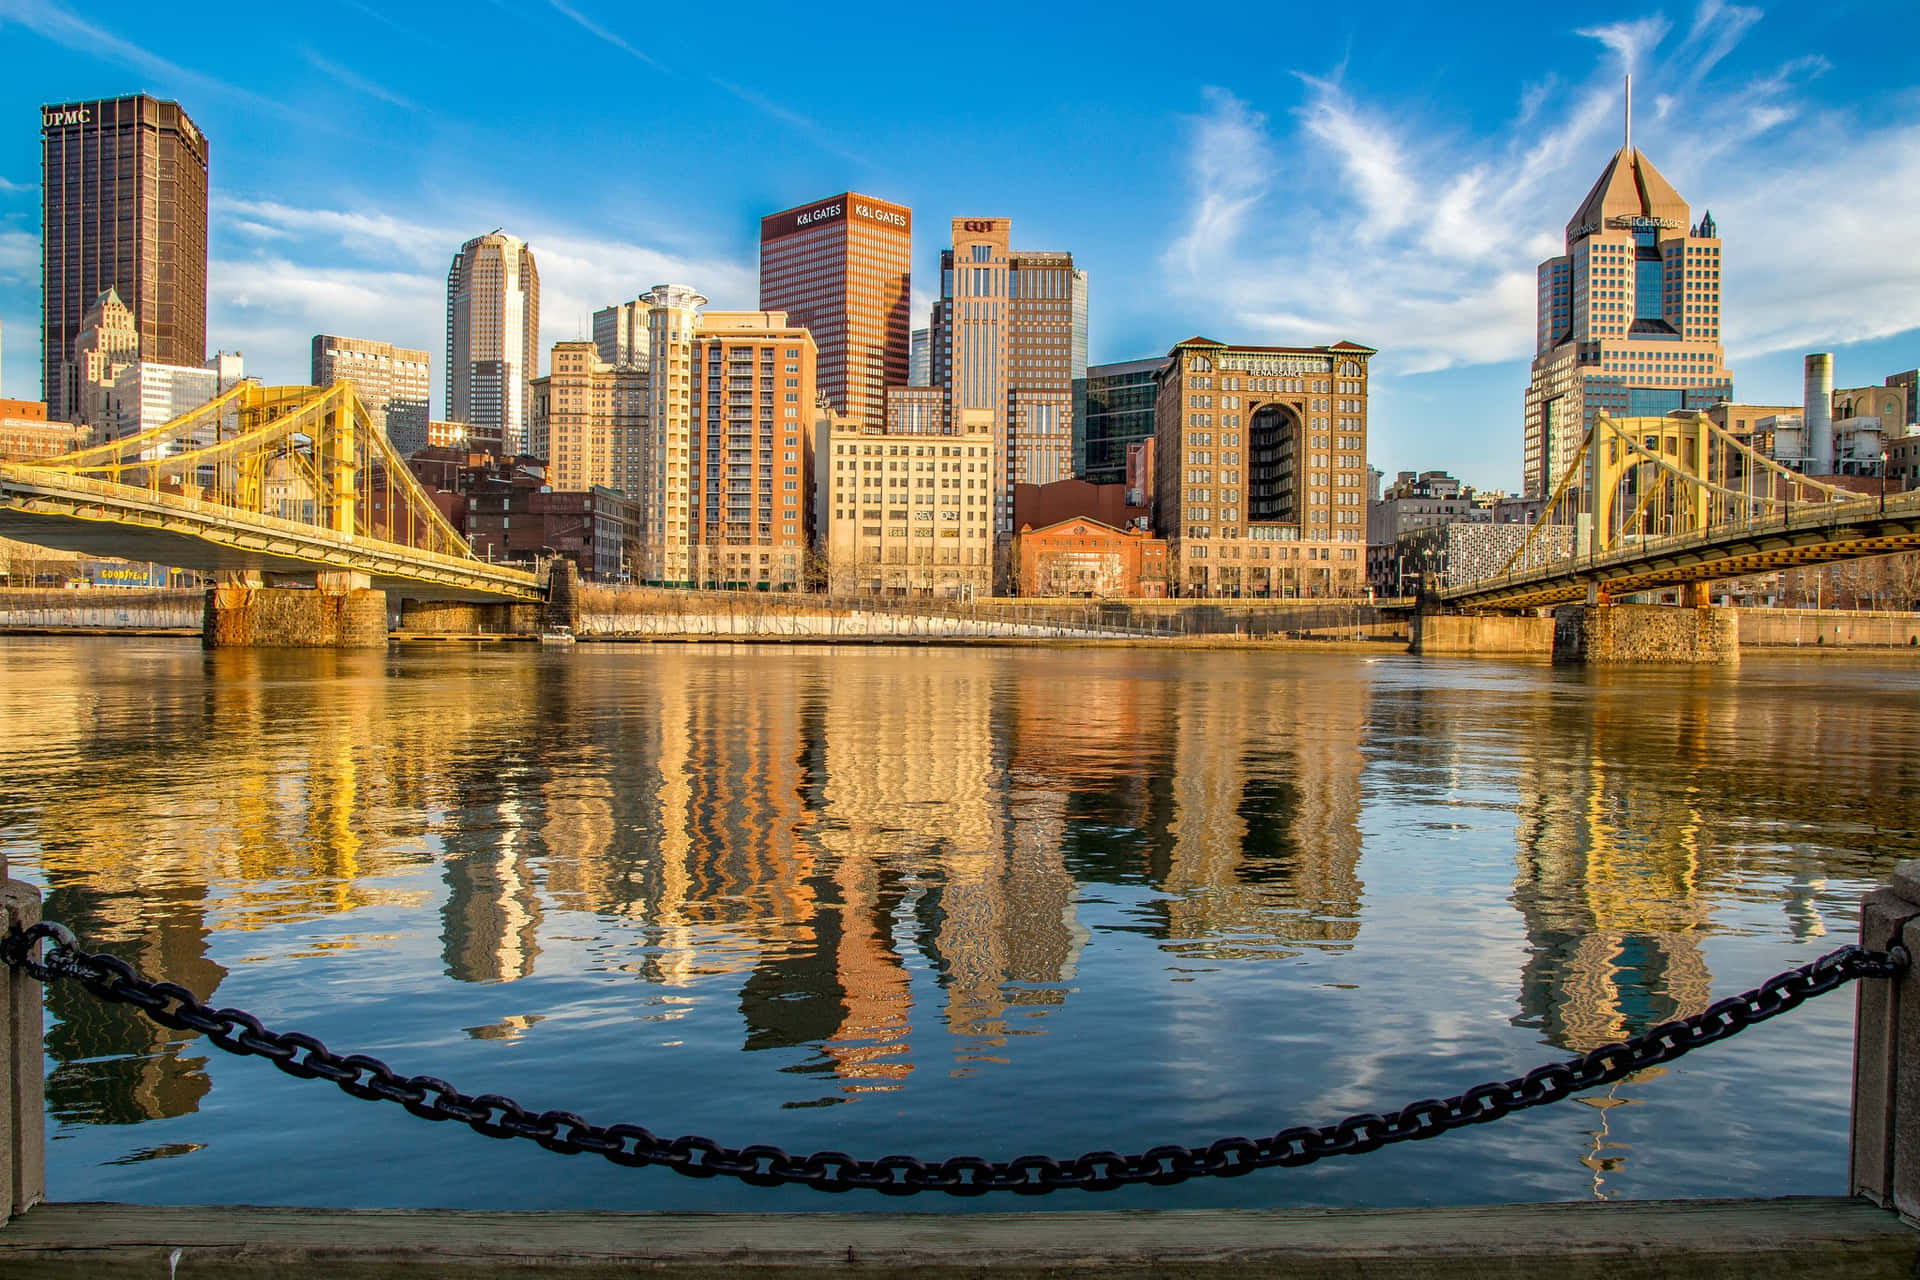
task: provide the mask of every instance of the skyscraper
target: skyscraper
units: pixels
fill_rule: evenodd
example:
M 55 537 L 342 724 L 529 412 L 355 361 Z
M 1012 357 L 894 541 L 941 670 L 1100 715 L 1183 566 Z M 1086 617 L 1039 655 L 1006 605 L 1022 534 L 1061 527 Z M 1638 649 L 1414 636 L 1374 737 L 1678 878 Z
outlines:
M 646 582 L 682 584 L 690 581 L 690 454 L 695 404 L 691 387 L 692 351 L 695 328 L 707 299 L 686 285 L 662 284 L 642 295 L 648 305 L 649 363 L 648 409 L 640 469 L 643 479 L 639 534 L 642 545 L 642 576 Z
M 808 329 L 818 348 L 819 389 L 835 411 L 875 426 L 885 421 L 885 387 L 907 384 L 910 341 L 910 279 L 911 211 L 906 207 L 849 192 L 762 218 L 759 305 L 765 311 L 785 311 L 790 322 Z
M 1631 142 L 1630 114 L 1626 142 L 1613 156 L 1565 229 L 1566 252 L 1538 265 L 1536 353 L 1525 401 L 1523 493 L 1530 497 L 1552 495 L 1597 416 L 1652 416 L 1683 409 L 1704 410 L 1733 396 L 1732 373 L 1725 366 L 1720 324 L 1721 243 L 1710 211 L 1692 225 L 1688 204 Z
M 534 257 L 526 243 L 497 229 L 467 242 L 452 260 L 448 280 L 446 418 L 499 432 L 509 454 L 527 451 L 532 379 L 539 372 L 539 282 Z
M 931 329 L 931 382 L 947 394 L 946 426 L 992 425 L 995 436 L 996 533 L 1003 542 L 1012 534 L 1012 488 L 1015 483 L 1043 484 L 1072 477 L 1074 422 L 1074 380 L 1085 373 L 1085 274 L 1075 269 L 1069 252 L 1012 251 L 1008 218 L 955 218 L 952 223 L 953 248 L 942 251 L 941 295 L 934 305 Z
M 403 457 L 428 446 L 430 375 L 428 351 L 395 347 L 390 343 L 322 334 L 314 336 L 311 343 L 311 383 L 322 388 L 342 380 L 351 381 L 374 422 Z
M 70 419 L 79 407 L 79 386 L 72 359 L 87 308 L 109 289 L 115 290 L 131 313 L 139 336 L 139 360 L 195 368 L 206 358 L 207 200 L 208 142 L 178 103 L 137 95 L 112 99 L 87 100 L 42 108 L 42 338 L 43 392 L 53 418 Z
M 926 327 L 911 329 L 907 386 L 924 387 L 929 386 L 931 369 L 930 356 L 930 329 Z
M 644 295 L 650 328 L 650 412 L 642 461 L 641 571 L 645 580 L 662 584 L 797 589 L 802 583 L 803 558 L 810 541 L 811 450 L 816 422 L 816 351 L 812 335 L 779 312 L 703 312 L 706 299 L 683 285 L 659 285 Z
M 592 332 L 599 359 L 609 366 L 646 369 L 648 361 L 648 304 L 643 300 L 634 300 L 598 310 L 592 316 Z

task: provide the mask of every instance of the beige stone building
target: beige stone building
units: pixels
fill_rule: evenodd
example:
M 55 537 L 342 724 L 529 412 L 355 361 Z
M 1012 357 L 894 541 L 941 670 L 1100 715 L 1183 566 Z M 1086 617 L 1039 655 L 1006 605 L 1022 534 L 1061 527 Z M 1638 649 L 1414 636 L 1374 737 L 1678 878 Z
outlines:
M 546 461 L 548 482 L 557 490 L 582 490 L 597 486 L 611 487 L 612 460 L 611 367 L 600 359 L 592 341 L 557 342 L 550 350 L 548 375 L 531 380 L 532 410 L 528 453 Z
M 312 337 L 310 377 L 312 385 L 322 388 L 343 380 L 351 381 L 371 418 L 403 457 L 428 446 L 430 375 L 429 352 L 400 347 L 384 342 L 322 334 Z
M 132 312 L 115 289 L 108 288 L 88 307 L 73 349 L 70 371 L 74 386 L 73 418 L 80 423 L 106 431 L 112 429 L 114 414 L 113 393 L 115 380 L 124 367 L 139 362 L 139 331 Z
M 829 424 L 816 463 L 825 498 L 828 584 L 833 592 L 966 598 L 991 594 L 994 568 L 992 521 L 994 431 L 989 423 L 943 428 L 931 434 L 896 432 L 841 420 Z
M 1198 337 L 1176 345 L 1159 383 L 1154 456 L 1159 530 L 1169 543 L 1169 589 L 1182 596 L 1351 596 L 1365 592 L 1369 361 L 1375 350 L 1348 341 L 1321 347 L 1236 346 Z

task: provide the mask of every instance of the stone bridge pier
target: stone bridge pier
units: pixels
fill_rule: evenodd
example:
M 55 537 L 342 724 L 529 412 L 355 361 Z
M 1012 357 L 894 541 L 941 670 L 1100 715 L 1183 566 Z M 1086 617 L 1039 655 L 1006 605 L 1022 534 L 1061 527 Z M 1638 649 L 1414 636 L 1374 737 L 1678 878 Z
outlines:
M 386 592 L 372 588 L 366 575 L 343 571 L 318 571 L 308 574 L 236 573 L 206 590 L 201 634 L 204 648 L 247 647 L 385 648 L 388 640 Z
M 1553 661 L 1597 665 L 1638 664 L 1733 664 L 1739 662 L 1739 627 L 1737 610 L 1698 603 L 1663 605 L 1592 603 L 1562 605 L 1555 609 L 1553 619 Z

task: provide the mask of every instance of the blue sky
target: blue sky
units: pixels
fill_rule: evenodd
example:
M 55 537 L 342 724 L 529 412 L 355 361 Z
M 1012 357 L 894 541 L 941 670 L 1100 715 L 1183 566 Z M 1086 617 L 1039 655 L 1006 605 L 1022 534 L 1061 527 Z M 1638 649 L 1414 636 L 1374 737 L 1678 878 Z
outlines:
M 755 305 L 758 216 L 851 187 L 913 207 L 916 322 L 921 323 L 950 217 L 1010 216 L 1016 247 L 1071 250 L 1091 275 L 1091 356 L 1096 363 L 1157 353 L 1190 334 L 1265 344 L 1359 341 L 1377 347 L 1370 457 L 1383 470 L 1446 468 L 1481 486 L 1517 487 L 1536 263 L 1559 245 L 1566 221 L 1620 139 L 1622 72 L 1635 72 L 1635 140 L 1695 208 L 1712 208 L 1725 240 L 1725 334 L 1741 399 L 1797 402 L 1802 352 L 1832 349 L 1842 386 L 1920 365 L 1920 10 L 1915 4 L 1587 6 L 1378 4 L 1361 9 L 1183 11 L 1176 7 L 640 6 L 597 0 L 495 0 L 458 5 L 166 6 L 0 1 L 0 325 L 0 394 L 38 397 L 39 104 L 143 90 L 182 101 L 212 142 L 209 347 L 238 348 L 267 381 L 305 381 L 309 336 L 323 330 L 428 348 L 440 399 L 445 269 L 462 240 L 501 225 L 533 244 L 543 283 L 542 345 L 581 334 L 592 310 L 667 280 L 695 285 L 718 306 Z

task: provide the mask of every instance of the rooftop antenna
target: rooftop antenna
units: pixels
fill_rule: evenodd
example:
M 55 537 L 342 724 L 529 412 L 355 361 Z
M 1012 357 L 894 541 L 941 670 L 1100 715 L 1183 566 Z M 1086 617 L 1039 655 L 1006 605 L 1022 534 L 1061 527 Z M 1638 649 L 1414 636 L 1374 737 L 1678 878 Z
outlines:
M 1631 132 L 1632 118 L 1632 100 L 1631 73 L 1625 77 L 1625 148 L 1631 154 L 1632 148 L 1632 136 Z

